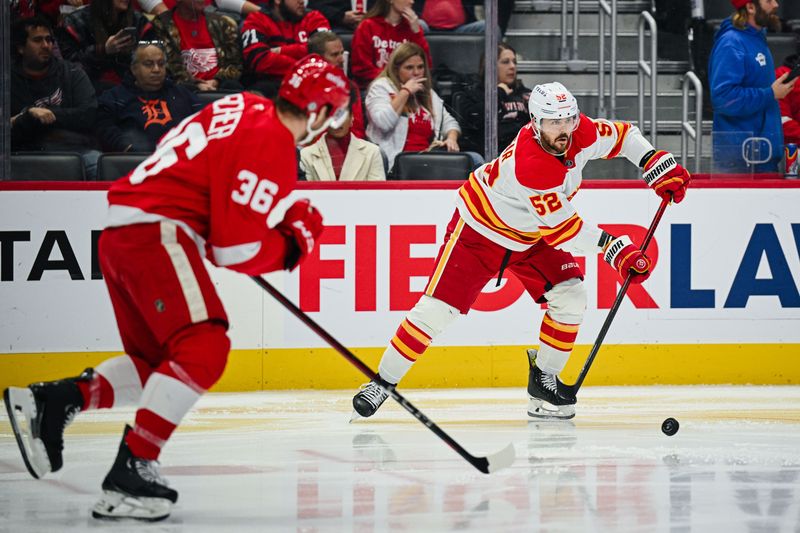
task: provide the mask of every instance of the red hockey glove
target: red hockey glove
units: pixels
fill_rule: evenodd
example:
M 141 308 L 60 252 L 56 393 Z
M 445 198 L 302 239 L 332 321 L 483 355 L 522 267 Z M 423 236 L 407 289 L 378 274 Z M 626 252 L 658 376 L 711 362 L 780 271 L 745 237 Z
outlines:
M 683 199 L 691 179 L 689 172 L 676 162 L 672 153 L 660 150 L 647 157 L 643 168 L 644 172 L 643 177 L 645 182 L 663 199 L 671 200 L 679 204 Z
M 634 245 L 628 235 L 612 239 L 604 249 L 604 260 L 618 271 L 621 277 L 625 279 L 630 272 L 631 277 L 631 283 L 640 284 L 650 276 L 651 261 L 639 248 Z
M 318 210 L 312 206 L 308 199 L 303 199 L 295 202 L 287 211 L 283 220 L 275 227 L 289 239 L 291 245 L 287 251 L 284 261 L 285 269 L 291 271 L 313 250 L 316 241 L 323 229 L 322 217 Z

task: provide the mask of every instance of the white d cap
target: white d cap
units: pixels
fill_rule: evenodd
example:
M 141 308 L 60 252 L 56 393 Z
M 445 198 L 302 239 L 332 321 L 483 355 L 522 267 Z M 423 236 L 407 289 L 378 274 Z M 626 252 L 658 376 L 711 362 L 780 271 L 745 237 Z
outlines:
M 579 115 L 579 111 L 577 101 L 573 95 L 559 82 L 553 82 L 537 85 L 533 89 L 529 101 L 529 113 L 537 129 L 541 127 L 541 121 L 544 119 L 555 119 L 566 118 Z

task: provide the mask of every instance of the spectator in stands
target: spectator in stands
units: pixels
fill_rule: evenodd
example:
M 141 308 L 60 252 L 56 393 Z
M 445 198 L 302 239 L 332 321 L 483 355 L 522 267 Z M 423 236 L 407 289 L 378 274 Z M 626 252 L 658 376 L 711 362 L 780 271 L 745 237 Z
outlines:
M 78 7 L 83 6 L 83 0 L 10 0 L 10 10 L 11 20 L 14 21 L 23 18 L 29 18 L 38 15 L 45 17 L 51 25 L 51 27 L 57 27 L 61 14 L 60 9 L 62 4 L 66 4 Z
M 348 32 L 352 32 L 362 21 L 368 8 L 372 6 L 375 0 L 308 0 L 308 8 L 320 11 L 330 23 L 332 31 L 336 33 Z
M 388 158 L 389 168 L 393 167 L 395 158 L 399 152 L 417 152 L 434 150 L 455 152 L 460 151 L 458 140 L 461 130 L 459 124 L 446 110 L 441 99 L 432 88 L 430 73 L 424 48 L 412 42 L 406 42 L 396 48 L 384 70 L 370 86 L 366 99 L 368 121 L 367 137 L 381 148 Z M 475 166 L 483 163 L 482 157 L 476 153 L 469 152 Z
M 471 1 L 465 2 L 461 0 L 415 0 L 414 5 L 415 10 L 430 30 L 441 31 L 452 31 L 456 33 L 483 33 L 485 29 L 485 21 L 476 19 L 474 13 L 474 6 Z
M 361 89 L 365 89 L 384 69 L 388 63 L 390 56 L 399 45 L 408 41 L 415 43 L 424 50 L 425 58 L 428 65 L 432 64 L 429 47 L 420 24 L 419 18 L 412 8 L 414 0 L 376 0 L 375 4 L 367 13 L 363 21 L 355 31 L 351 47 L 351 73 Z
M 243 89 L 240 80 L 243 68 L 238 30 L 235 22 L 228 17 L 215 13 L 204 13 L 204 0 L 177 0 L 174 9 L 162 13 L 153 19 L 153 25 L 159 37 L 164 43 L 167 59 L 167 72 L 176 83 L 193 85 L 198 91 L 237 91 Z
M 130 68 L 131 51 L 144 31 L 147 20 L 138 12 L 134 11 L 131 0 L 94 0 L 87 6 L 78 9 L 65 17 L 63 28 L 58 29 L 59 44 L 63 58 L 81 64 L 94 85 L 97 94 L 120 83 Z
M 382 157 L 378 146 L 368 141 L 360 139 L 351 132 L 352 112 L 343 125 L 338 128 L 331 128 L 315 143 L 302 149 L 300 153 L 300 163 L 308 181 L 377 181 L 386 180 Z M 351 111 L 354 104 L 351 99 Z
M 11 136 L 12 151 L 38 150 L 78 152 L 82 155 L 87 176 L 93 179 L 96 174 L 97 159 L 100 153 L 91 134 L 95 124 L 97 103 L 91 82 L 80 66 L 57 58 L 53 55 L 54 40 L 52 30 L 46 18 L 38 16 L 15 21 L 11 28 L 11 45 L 16 53 L 11 72 L 10 96 Z
M 331 30 L 329 23 L 319 11 L 307 11 L 303 0 L 273 0 L 271 7 L 249 14 L 242 25 L 241 44 L 243 51 L 246 76 L 245 81 L 246 85 L 271 98 L 277 94 L 277 89 L 285 75 L 295 62 L 308 54 L 308 40 L 315 32 Z
M 213 5 L 218 9 L 226 13 L 240 17 L 259 10 L 261 4 L 268 4 L 268 0 L 254 0 L 252 3 L 248 0 L 204 0 L 204 6 L 209 6 Z M 177 0 L 137 0 L 143 11 L 155 16 L 159 15 L 174 8 L 176 4 Z
M 133 53 L 131 65 L 131 74 L 126 77 L 121 85 L 103 93 L 98 99 L 97 133 L 106 150 L 116 152 L 153 152 L 161 136 L 188 116 L 200 110 L 203 106 L 195 93 L 185 86 L 175 84 L 166 77 L 166 55 L 159 41 L 141 41 Z
M 800 144 L 800 85 L 795 84 L 793 90 L 785 97 L 779 101 L 779 105 L 781 113 L 781 119 L 785 143 L 789 143 Z M 786 58 L 783 65 L 776 70 L 776 77 L 779 78 L 789 72 L 800 64 L 800 54 L 793 54 Z
M 319 54 L 329 63 L 340 68 L 344 69 L 344 47 L 341 38 L 331 31 L 321 31 L 314 34 L 308 39 L 308 54 Z M 350 129 L 355 136 L 361 139 L 366 139 L 363 109 L 363 101 L 358 87 L 351 78 L 349 80 L 351 87 L 350 96 L 351 105 L 352 125 Z
M 508 44 L 500 43 L 498 47 L 497 66 L 498 86 L 497 126 L 498 144 L 497 148 L 499 152 L 513 141 L 521 128 L 529 122 L 528 104 L 531 90 L 527 88 L 517 76 L 517 60 L 516 51 Z M 464 96 L 463 104 L 456 106 L 456 101 L 454 97 L 454 111 L 463 129 L 462 146 L 469 149 L 483 154 L 484 148 L 485 121 L 484 88 L 485 57 L 481 59 L 480 68 L 481 82 L 473 86 Z
M 776 0 L 730 0 L 736 10 L 730 19 L 724 20 L 716 36 L 709 63 L 709 79 L 714 116 L 713 123 L 713 154 L 715 171 L 728 173 L 747 172 L 776 172 L 782 155 L 783 137 L 778 101 L 787 96 L 794 87 L 794 82 L 784 83 L 786 75 L 776 79 L 772 56 L 766 40 L 766 28 L 780 22 L 776 14 L 778 6 Z

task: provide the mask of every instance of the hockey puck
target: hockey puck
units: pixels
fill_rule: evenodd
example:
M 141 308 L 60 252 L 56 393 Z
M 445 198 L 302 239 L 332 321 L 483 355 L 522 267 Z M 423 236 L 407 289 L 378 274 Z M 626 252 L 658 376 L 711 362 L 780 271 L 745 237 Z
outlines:
M 677 420 L 671 417 L 664 420 L 661 427 L 662 432 L 668 436 L 671 436 L 678 432 L 679 424 Z

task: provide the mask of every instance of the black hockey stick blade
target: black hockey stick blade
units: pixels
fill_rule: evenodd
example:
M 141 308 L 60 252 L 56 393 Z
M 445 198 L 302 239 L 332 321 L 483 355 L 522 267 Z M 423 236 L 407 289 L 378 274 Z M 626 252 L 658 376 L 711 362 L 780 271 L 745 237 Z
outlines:
M 623 283 L 614 301 L 602 326 L 595 342 L 574 384 L 570 386 L 575 395 L 582 385 L 588 373 L 615 316 L 628 289 L 632 276 L 629 274 Z M 663 199 L 649 227 L 641 247 L 642 253 L 646 250 L 665 211 L 670 202 L 668 199 Z
M 507 467 L 513 463 L 515 458 L 515 451 L 512 443 L 495 453 L 485 457 L 472 455 L 436 424 L 398 392 L 394 386 L 386 390 L 396 402 L 441 439 L 452 449 L 479 471 L 486 474 L 492 473 Z M 362 361 L 304 312 L 268 282 L 259 276 L 250 276 L 254 281 L 296 317 L 319 336 L 367 377 L 371 380 L 377 379 L 377 375 Z

